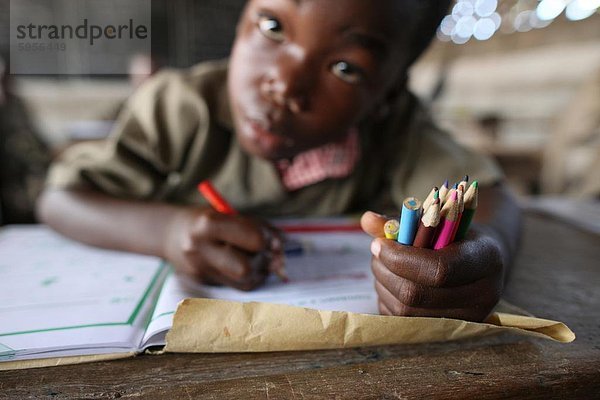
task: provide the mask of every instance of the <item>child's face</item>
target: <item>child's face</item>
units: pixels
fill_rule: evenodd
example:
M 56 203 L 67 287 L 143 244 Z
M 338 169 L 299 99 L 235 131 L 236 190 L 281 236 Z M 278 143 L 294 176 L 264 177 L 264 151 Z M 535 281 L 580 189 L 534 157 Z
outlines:
M 230 64 L 229 89 L 237 136 L 246 151 L 266 159 L 274 160 L 290 158 L 303 151 L 343 139 L 350 128 L 383 106 L 391 90 L 404 75 L 410 55 L 404 49 L 408 48 L 398 16 L 398 0 L 250 0 L 240 22 Z

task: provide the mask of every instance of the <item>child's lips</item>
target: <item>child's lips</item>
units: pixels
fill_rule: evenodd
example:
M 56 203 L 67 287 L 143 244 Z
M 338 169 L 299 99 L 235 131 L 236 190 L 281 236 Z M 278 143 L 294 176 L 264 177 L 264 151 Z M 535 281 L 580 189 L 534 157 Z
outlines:
M 257 119 L 247 118 L 247 122 L 245 126 L 244 132 L 248 139 L 255 143 L 263 152 L 271 153 L 272 152 L 283 147 L 289 147 L 291 139 L 287 138 L 283 135 L 274 130 L 272 126 L 268 123 Z

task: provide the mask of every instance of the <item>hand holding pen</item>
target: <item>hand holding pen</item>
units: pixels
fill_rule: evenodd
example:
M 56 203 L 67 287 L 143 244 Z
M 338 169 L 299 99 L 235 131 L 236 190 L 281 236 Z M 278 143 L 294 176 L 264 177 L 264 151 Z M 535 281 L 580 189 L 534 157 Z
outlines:
M 269 261 L 269 272 L 273 272 L 277 275 L 284 281 L 288 280 L 284 266 L 284 248 L 283 239 L 280 231 L 268 224 L 263 222 L 255 221 L 260 227 L 266 247 L 263 249 L 262 254 L 257 254 L 256 259 L 260 261 L 261 257 L 266 257 Z M 201 182 L 198 186 L 198 190 L 214 209 L 220 213 L 234 216 L 238 215 L 237 211 L 227 202 L 213 186 L 209 180 Z
M 283 248 L 283 241 L 279 232 L 267 224 L 252 218 L 238 214 L 232 209 L 227 213 L 210 208 L 184 207 L 169 221 L 167 241 L 164 245 L 167 260 L 173 265 L 177 272 L 185 275 L 201 283 L 226 285 L 242 290 L 251 290 L 262 284 L 271 272 L 282 274 L 284 261 Z M 213 197 L 210 204 L 217 204 Z

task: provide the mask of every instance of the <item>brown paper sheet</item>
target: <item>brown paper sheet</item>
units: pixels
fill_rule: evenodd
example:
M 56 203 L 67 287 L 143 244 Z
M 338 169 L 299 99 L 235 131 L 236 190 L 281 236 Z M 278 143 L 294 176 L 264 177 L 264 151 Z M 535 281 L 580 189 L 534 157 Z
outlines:
M 167 345 L 163 351 L 151 353 L 158 354 L 166 352 L 247 352 L 311 350 L 395 344 L 404 344 L 449 341 L 490 335 L 502 332 L 508 332 L 553 340 L 564 343 L 572 342 L 575 338 L 574 333 L 562 323 L 533 317 L 525 311 L 501 300 L 495 311 L 484 324 L 450 319 L 393 317 L 342 312 L 320 311 L 312 309 L 266 303 L 246 303 L 209 299 L 186 299 L 180 303 L 174 318 L 173 326 L 167 336 Z M 133 357 L 136 353 L 117 353 L 111 354 L 65 357 L 17 361 L 0 363 L 0 371 L 76 364 Z
M 508 332 L 553 340 L 564 343 L 572 342 L 575 338 L 574 334 L 564 323 L 495 311 L 484 324 L 451 319 L 435 318 L 394 317 L 343 312 L 321 311 L 298 307 L 265 303 L 246 303 L 209 299 L 186 299 L 179 304 L 172 327 L 167 336 L 166 352 L 258 352 L 312 350 L 396 344 L 408 344 L 457 340 L 485 336 L 502 332 Z

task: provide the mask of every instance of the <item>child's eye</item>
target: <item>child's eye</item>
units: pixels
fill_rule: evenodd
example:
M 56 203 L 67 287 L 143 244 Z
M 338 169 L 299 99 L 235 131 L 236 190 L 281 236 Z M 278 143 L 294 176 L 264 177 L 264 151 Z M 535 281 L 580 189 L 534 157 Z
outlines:
M 332 65 L 331 69 L 334 75 L 346 82 L 352 84 L 356 84 L 361 82 L 363 78 L 363 74 L 360 69 L 344 61 L 340 61 Z
M 280 22 L 276 18 L 266 15 L 260 15 L 257 24 L 260 31 L 264 36 L 270 39 L 277 41 L 283 41 L 284 39 L 283 28 Z

